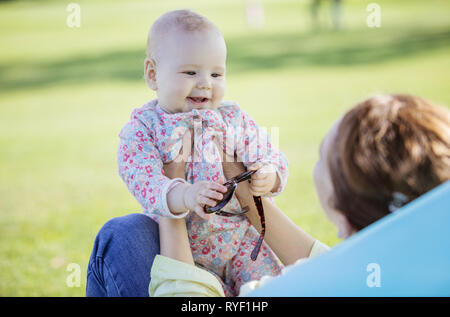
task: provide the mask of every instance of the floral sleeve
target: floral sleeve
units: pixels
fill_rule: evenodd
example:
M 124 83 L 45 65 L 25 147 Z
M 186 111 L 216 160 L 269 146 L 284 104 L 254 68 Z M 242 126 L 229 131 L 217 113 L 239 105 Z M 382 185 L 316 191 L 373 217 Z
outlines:
M 267 129 L 258 127 L 258 125 L 248 114 L 241 110 L 239 110 L 240 121 L 238 121 L 239 127 L 237 127 L 238 135 L 237 134 L 236 153 L 238 158 L 248 167 L 257 162 L 268 163 L 273 164 L 276 168 L 277 174 L 280 180 L 280 185 L 275 192 L 266 194 L 265 196 L 275 196 L 281 193 L 284 189 L 286 185 L 288 176 L 288 160 L 284 154 L 273 146 L 272 145 Z
M 154 144 L 153 139 L 147 126 L 132 113 L 132 119 L 124 126 L 119 135 L 120 139 L 117 156 L 118 160 L 118 171 L 120 176 L 125 183 L 128 189 L 143 208 L 143 212 L 151 216 L 163 216 L 171 218 L 183 218 L 187 213 L 176 215 L 172 214 L 167 205 L 166 196 L 169 189 L 177 179 L 172 180 L 164 175 L 163 164 L 158 151 Z

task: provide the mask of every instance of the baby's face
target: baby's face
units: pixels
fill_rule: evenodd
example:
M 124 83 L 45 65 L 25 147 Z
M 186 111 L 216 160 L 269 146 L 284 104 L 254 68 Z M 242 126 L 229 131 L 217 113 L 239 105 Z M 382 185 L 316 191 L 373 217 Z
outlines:
M 155 86 L 160 107 L 168 113 L 187 112 L 193 109 L 214 109 L 220 104 L 224 96 L 225 90 L 226 48 L 223 37 L 218 33 L 211 31 L 190 32 L 172 31 L 170 35 L 163 39 L 158 51 L 159 58 L 156 62 Z

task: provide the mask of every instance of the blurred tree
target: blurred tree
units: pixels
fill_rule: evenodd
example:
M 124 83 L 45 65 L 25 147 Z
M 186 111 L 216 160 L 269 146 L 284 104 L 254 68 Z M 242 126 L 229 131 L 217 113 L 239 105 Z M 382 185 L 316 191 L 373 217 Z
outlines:
M 331 2 L 331 14 L 333 26 L 335 30 L 339 30 L 340 28 L 340 18 L 341 4 L 341 0 L 330 0 Z M 323 1 L 324 0 L 312 0 L 311 7 L 311 12 L 313 23 L 313 27 L 317 30 L 320 26 L 318 16 L 319 9 L 320 5 Z

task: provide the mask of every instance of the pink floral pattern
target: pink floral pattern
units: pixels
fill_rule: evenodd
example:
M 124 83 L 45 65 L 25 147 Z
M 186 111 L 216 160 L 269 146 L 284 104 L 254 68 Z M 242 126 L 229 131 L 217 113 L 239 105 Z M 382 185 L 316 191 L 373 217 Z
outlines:
M 176 158 L 182 146 L 182 138 L 188 129 L 194 130 L 194 150 L 189 157 L 186 167 L 186 180 L 191 183 L 203 180 L 217 181 L 223 174 L 220 153 L 212 139 L 217 138 L 222 142 L 226 153 L 236 153 L 238 159 L 248 167 L 257 162 L 270 162 L 276 166 L 281 183 L 275 195 L 279 194 L 285 187 L 288 175 L 288 162 L 285 156 L 271 146 L 268 136 L 236 103 L 224 101 L 217 109 L 194 110 L 186 113 L 167 114 L 159 106 L 156 100 L 152 100 L 140 108 L 134 110 L 129 121 L 122 129 L 119 135 L 120 139 L 118 150 L 118 171 L 129 190 L 143 208 L 143 212 L 155 220 L 160 216 L 173 217 L 167 207 L 166 198 L 167 190 L 171 180 L 164 175 L 163 164 Z M 278 275 L 282 267 L 270 248 L 264 243 L 256 261 L 250 260 L 250 254 L 259 234 L 250 224 L 245 216 L 224 217 L 215 216 L 209 221 L 204 220 L 194 213 L 189 213 L 186 218 L 192 251 L 196 264 L 215 274 L 223 285 L 226 295 L 231 296 L 237 295 L 242 284 L 250 280 L 266 275 Z M 226 209 L 230 211 L 237 211 L 241 209 L 237 198 L 233 197 Z

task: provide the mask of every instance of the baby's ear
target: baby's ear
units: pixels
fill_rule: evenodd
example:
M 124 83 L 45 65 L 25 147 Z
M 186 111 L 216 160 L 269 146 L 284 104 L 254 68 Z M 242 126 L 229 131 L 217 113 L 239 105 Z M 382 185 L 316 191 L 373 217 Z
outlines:
M 144 66 L 145 74 L 144 73 L 146 83 L 151 89 L 156 91 L 157 90 L 156 77 L 156 64 L 154 60 L 150 58 L 146 57 L 144 62 Z

